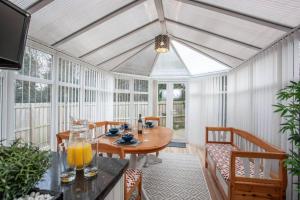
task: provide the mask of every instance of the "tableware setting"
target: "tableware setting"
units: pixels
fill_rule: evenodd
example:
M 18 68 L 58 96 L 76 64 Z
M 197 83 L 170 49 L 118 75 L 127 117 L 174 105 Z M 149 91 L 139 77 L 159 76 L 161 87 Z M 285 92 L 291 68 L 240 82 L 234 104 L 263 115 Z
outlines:
M 121 134 L 119 129 L 117 128 L 110 128 L 109 131 L 104 135 L 110 137 L 115 137 L 120 135 Z
M 116 140 L 115 143 L 115 144 L 124 145 L 136 145 L 140 143 L 140 141 L 138 141 L 135 137 L 134 139 L 134 135 L 130 133 L 128 133 L 123 135 L 122 136 L 122 137 Z

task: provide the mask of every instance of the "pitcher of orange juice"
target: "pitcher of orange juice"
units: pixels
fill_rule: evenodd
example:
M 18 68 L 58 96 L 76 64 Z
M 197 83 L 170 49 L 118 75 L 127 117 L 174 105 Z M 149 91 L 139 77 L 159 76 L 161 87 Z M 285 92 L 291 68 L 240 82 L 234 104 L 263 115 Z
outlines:
M 91 177 L 97 174 L 98 166 L 94 166 L 95 160 L 97 160 L 97 148 L 94 148 L 94 144 L 96 141 L 89 132 L 88 125 L 88 121 L 84 120 L 73 120 L 72 122 L 71 120 L 70 132 L 69 143 L 70 143 L 69 147 L 67 151 L 67 161 L 69 165 L 71 165 L 76 166 L 76 170 L 84 170 L 84 173 L 86 177 Z

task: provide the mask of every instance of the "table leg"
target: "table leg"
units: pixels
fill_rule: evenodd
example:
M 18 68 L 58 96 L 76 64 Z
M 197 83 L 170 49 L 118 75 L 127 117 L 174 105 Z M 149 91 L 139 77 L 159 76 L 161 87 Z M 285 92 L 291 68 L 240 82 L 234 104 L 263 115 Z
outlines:
M 145 162 L 143 166 L 143 167 L 147 168 L 149 165 L 148 160 L 149 158 L 147 154 L 145 155 L 146 159 Z

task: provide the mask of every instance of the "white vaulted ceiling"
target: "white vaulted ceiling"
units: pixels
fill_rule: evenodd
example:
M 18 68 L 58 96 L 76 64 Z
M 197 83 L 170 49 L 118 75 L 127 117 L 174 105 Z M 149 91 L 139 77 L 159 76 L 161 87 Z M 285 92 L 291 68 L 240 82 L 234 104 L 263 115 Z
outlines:
M 122 73 L 149 76 L 187 76 L 227 70 L 236 67 L 287 33 L 300 24 L 300 1 L 290 0 L 273 1 L 269 0 L 148 0 L 24 0 L 10 0 L 15 4 L 32 13 L 29 34 L 31 38 L 80 59 L 104 70 Z M 162 33 L 168 34 L 171 40 L 170 51 L 164 54 L 157 54 L 154 49 L 154 37 Z

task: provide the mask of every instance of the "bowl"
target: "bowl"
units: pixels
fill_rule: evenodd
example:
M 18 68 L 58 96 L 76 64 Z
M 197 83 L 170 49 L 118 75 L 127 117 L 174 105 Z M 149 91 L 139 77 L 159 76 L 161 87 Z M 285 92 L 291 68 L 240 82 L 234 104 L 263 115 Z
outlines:
M 118 128 L 110 128 L 109 131 L 111 134 L 117 134 L 119 130 Z
M 144 123 L 148 126 L 146 127 L 152 127 L 153 126 L 153 122 L 146 122 Z
M 129 142 L 134 138 L 133 134 L 126 134 L 122 136 L 122 138 L 125 142 Z
M 125 123 L 124 125 L 124 129 L 127 130 L 129 129 L 129 124 Z

